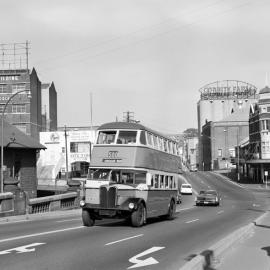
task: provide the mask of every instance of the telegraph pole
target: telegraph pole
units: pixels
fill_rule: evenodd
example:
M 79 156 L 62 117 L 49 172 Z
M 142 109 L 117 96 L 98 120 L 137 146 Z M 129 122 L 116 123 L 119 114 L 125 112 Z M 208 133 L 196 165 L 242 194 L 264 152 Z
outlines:
M 239 165 L 240 162 L 239 161 L 240 156 L 239 158 L 240 153 L 240 149 L 238 148 L 240 148 L 239 143 L 239 128 L 238 126 L 237 133 L 237 179 L 239 183 L 240 179 L 240 173 L 239 168 L 240 170 Z
M 65 150 L 66 154 L 66 179 L 68 182 L 68 155 L 67 140 L 67 135 L 68 137 L 66 130 L 66 124 L 64 128 L 65 143 L 65 148 L 66 152 Z

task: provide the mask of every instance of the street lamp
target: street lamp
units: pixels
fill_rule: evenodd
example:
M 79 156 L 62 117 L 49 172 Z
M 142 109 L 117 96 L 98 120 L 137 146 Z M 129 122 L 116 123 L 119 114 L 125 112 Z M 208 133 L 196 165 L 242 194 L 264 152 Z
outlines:
M 30 98 L 31 98 L 31 91 L 29 90 L 22 90 L 15 93 L 11 96 L 10 96 L 5 105 L 2 111 L 1 128 L 1 191 L 0 193 L 3 193 L 4 185 L 3 168 L 4 161 L 3 163 L 4 155 L 4 148 L 3 143 L 4 145 L 4 138 L 3 140 L 4 134 L 4 114 L 7 107 L 7 106 L 13 97 L 14 97 L 18 94 L 23 92 L 27 92 L 27 97 Z

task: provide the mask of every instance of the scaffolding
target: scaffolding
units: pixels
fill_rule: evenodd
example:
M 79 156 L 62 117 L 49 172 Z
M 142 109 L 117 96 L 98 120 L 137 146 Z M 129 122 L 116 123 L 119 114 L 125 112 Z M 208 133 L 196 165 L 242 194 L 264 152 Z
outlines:
M 27 41 L 24 43 L 4 43 L 0 44 L 0 69 L 3 70 L 9 70 L 26 69 L 28 70 L 29 47 L 29 42 Z

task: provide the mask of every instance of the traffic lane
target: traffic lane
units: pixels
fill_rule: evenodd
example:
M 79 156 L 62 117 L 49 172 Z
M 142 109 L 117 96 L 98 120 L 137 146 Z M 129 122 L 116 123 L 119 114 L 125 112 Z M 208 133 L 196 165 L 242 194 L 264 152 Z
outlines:
M 35 243 L 45 243 L 44 246 L 39 246 L 36 248 L 37 252 L 35 255 L 30 253 L 24 254 L 26 257 L 22 256 L 23 254 L 16 254 L 16 258 L 14 258 L 14 251 L 9 255 L 1 255 L 1 269 L 5 269 L 9 266 L 10 260 L 5 263 L 5 259 L 12 258 L 12 263 L 13 269 L 20 269 L 16 267 L 25 267 L 23 269 L 35 269 L 34 266 L 38 263 L 39 259 L 47 266 L 46 262 L 49 262 L 49 269 L 59 269 L 54 267 L 58 267 L 58 257 L 64 258 L 71 266 L 67 269 L 72 269 L 73 265 L 72 263 L 73 257 L 73 247 L 77 249 L 80 262 L 85 260 L 80 256 L 84 257 L 84 249 L 89 249 L 89 243 L 97 247 L 102 246 L 106 243 L 113 242 L 118 239 L 126 238 L 134 235 L 134 232 L 139 230 L 129 227 L 123 222 L 112 221 L 106 224 L 89 228 L 80 233 L 77 232 L 85 228 L 79 228 L 76 230 L 65 231 L 51 234 L 47 234 L 10 241 L 4 243 L 0 243 L 1 250 L 8 250 L 16 247 L 23 246 Z M 159 219 L 152 219 L 149 226 L 143 227 L 139 232 L 143 230 L 143 232 L 154 229 L 159 226 L 163 227 L 165 222 L 159 222 Z M 187 211 L 180 216 L 189 220 L 193 218 L 189 210 Z M 90 250 L 93 255 L 90 259 L 94 261 L 98 255 L 94 251 Z M 56 257 L 49 252 L 54 250 L 53 246 L 56 246 Z M 46 252 L 47 244 L 50 243 L 50 249 Z M 102 262 L 102 258 L 101 261 L 96 264 L 97 268 Z M 61 252 L 63 248 L 65 250 L 63 255 Z M 90 258 L 88 252 L 86 258 Z M 105 263 L 104 270 L 108 264 Z M 70 255 L 65 256 L 65 252 Z M 166 222 L 166 224 L 170 224 L 170 222 Z M 153 238 L 157 238 L 155 234 Z M 106 257 L 106 253 L 102 255 Z M 28 258 L 32 256 L 31 260 Z
M 189 174 L 188 176 L 190 181 L 200 189 L 216 189 L 221 195 L 236 201 L 244 201 L 246 202 L 251 201 L 255 202 L 257 200 L 256 199 L 253 193 L 238 185 L 228 180 L 226 180 L 221 176 L 211 172 L 196 172 L 198 173 Z
M 239 213 L 232 215 L 235 210 L 228 211 L 227 216 L 221 218 L 222 215 L 218 214 L 219 207 L 198 207 L 178 214 L 176 219 L 172 221 L 164 221 L 157 222 L 158 219 L 152 219 L 147 226 L 137 229 L 131 228 L 120 222 L 115 222 L 105 225 L 96 226 L 89 228 L 81 228 L 67 232 L 51 234 L 10 242 L 0 249 L 11 249 L 17 246 L 27 245 L 33 243 L 46 243 L 37 247 L 34 253 L 2 255 L 0 261 L 1 269 L 9 269 L 9 265 L 13 265 L 11 269 L 72 269 L 76 268 L 99 269 L 108 269 L 109 264 L 111 269 L 125 269 L 130 266 L 129 260 L 133 257 L 143 252 L 155 247 L 165 247 L 161 250 L 156 251 L 155 257 L 159 262 L 153 269 L 166 269 L 166 265 L 170 263 L 179 266 L 180 263 L 184 263 L 188 256 L 197 252 L 211 244 L 210 240 L 215 241 L 215 237 L 222 236 L 222 233 L 214 231 L 221 225 L 235 220 L 238 225 Z M 42 265 L 42 268 L 34 268 L 38 265 Z M 59 264 L 59 257 L 64 262 Z M 116 241 L 120 239 L 128 239 L 125 241 Z M 115 244 L 107 245 L 106 244 L 115 242 Z M 225 228 L 231 228 L 231 224 Z M 109 250 L 108 247 L 115 247 Z M 216 220 L 220 220 L 221 224 Z
M 28 234 L 38 233 L 45 230 L 50 229 L 61 229 L 65 226 L 69 226 L 73 224 L 77 224 L 81 219 L 81 210 L 73 214 L 69 214 L 65 216 L 62 212 L 59 217 L 48 217 L 46 213 L 38 219 L 31 220 L 31 217 L 27 219 L 18 220 L 13 222 L 12 221 L 0 224 L 0 240 L 4 238 L 15 237 L 23 233 Z
M 78 226 L 82 225 L 81 210 L 72 214 L 65 215 L 62 212 L 60 217 L 47 217 L 47 213 L 44 213 L 44 218 L 40 218 L 36 220 L 26 219 L 20 220 L 13 222 L 0 223 L 0 242 L 2 238 L 3 239 L 15 237 L 19 236 L 23 234 L 27 235 L 39 233 L 48 230 L 59 230 L 67 228 L 71 226 Z M 189 209 L 194 206 L 194 196 L 187 195 L 182 197 L 182 202 L 179 204 L 177 204 L 176 211 L 181 211 Z M 109 219 L 103 219 L 110 224 L 113 221 Z M 96 220 L 97 225 L 103 222 Z

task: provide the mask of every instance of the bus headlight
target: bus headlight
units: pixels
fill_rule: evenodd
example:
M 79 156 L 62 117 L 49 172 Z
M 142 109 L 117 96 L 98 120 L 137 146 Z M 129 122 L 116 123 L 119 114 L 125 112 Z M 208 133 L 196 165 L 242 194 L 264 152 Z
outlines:
M 80 206 L 82 207 L 86 205 L 84 204 L 86 204 L 84 200 L 82 200 L 80 202 Z
M 134 210 L 135 204 L 131 202 L 132 203 L 129 203 L 128 207 L 130 207 L 128 208 L 132 210 L 133 208 Z

